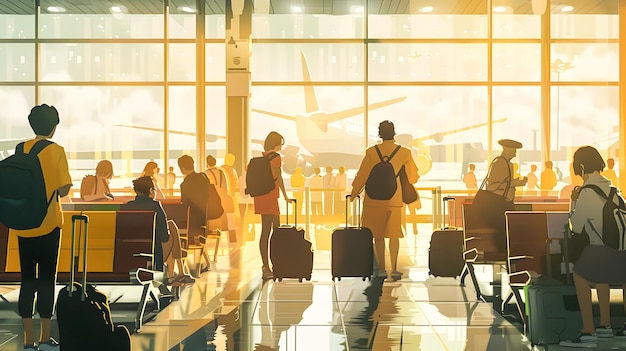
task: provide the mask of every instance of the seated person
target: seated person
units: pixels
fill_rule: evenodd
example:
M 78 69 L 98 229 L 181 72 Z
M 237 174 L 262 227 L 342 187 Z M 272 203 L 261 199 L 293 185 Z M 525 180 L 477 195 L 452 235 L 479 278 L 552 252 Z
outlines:
M 170 235 L 170 239 L 166 242 L 162 244 L 165 263 L 167 263 L 168 283 L 191 283 L 196 282 L 194 278 L 184 273 L 184 269 L 182 259 L 182 252 L 179 233 L 179 229 L 173 219 L 167 220 Z M 178 269 L 178 274 L 174 274 L 174 264 Z
M 136 194 L 135 200 L 132 200 L 120 207 L 120 210 L 142 210 L 153 211 L 156 213 L 154 241 L 155 239 L 153 265 L 152 269 L 162 271 L 164 267 L 163 246 L 155 243 L 166 243 L 170 238 L 166 215 L 159 201 L 154 200 L 156 190 L 152 178 L 148 176 L 136 178 L 133 182 L 133 187 Z
M 113 196 L 110 191 L 109 186 L 109 182 L 113 175 L 113 167 L 111 162 L 107 160 L 102 160 L 96 165 L 95 175 L 88 175 L 83 178 L 80 189 L 80 196 L 83 201 L 104 201 L 113 200 Z

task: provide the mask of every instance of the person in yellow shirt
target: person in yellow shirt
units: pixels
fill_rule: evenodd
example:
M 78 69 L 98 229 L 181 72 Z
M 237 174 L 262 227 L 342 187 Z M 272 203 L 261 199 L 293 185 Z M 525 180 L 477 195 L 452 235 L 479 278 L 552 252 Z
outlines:
M 541 196 L 548 196 L 550 191 L 551 191 L 556 187 L 557 183 L 557 178 L 556 174 L 553 169 L 553 161 L 545 161 L 545 170 L 541 173 L 540 178 L 540 182 Z
M 305 185 L 306 179 L 302 172 L 302 168 L 296 166 L 295 173 L 291 175 L 290 180 L 290 187 L 294 189 L 293 192 L 293 196 L 296 200 L 296 211 L 295 209 L 296 214 L 301 214 L 302 207 L 304 198 L 304 191 L 298 189 L 304 189 Z
M 404 211 L 404 205 L 399 177 L 395 177 L 397 184 L 397 189 L 392 197 L 387 200 L 374 199 L 368 196 L 368 190 L 365 191 L 365 197 L 363 202 L 362 221 L 362 226 L 371 229 L 374 238 L 375 250 L 375 256 L 378 266 L 378 271 L 373 273 L 375 277 L 386 279 L 387 275 L 385 267 L 385 253 L 386 249 L 385 238 L 389 238 L 389 247 L 392 269 L 392 280 L 401 280 L 402 273 L 396 269 L 399 250 L 399 239 L 403 237 L 402 222 L 402 211 Z M 415 184 L 418 179 L 418 168 L 412 156 L 411 150 L 396 143 L 394 137 L 396 133 L 394 125 L 391 121 L 382 121 L 379 126 L 379 133 L 382 143 L 367 149 L 352 185 L 350 198 L 352 202 L 364 187 L 374 166 L 382 160 L 377 153 L 377 148 L 382 155 L 389 156 L 396 150 L 395 156 L 388 161 L 393 167 L 395 175 L 404 167 L 410 184 Z
M 72 185 L 67 159 L 64 148 L 55 143 L 51 143 L 38 154 L 45 184 L 47 198 L 51 199 L 47 213 L 39 227 L 31 229 L 21 230 L 10 229 L 10 235 L 17 235 L 21 270 L 21 285 L 18 304 L 19 313 L 22 318 L 24 330 L 24 350 L 37 350 L 34 341 L 33 310 L 35 293 L 37 293 L 37 310 L 41 319 L 41 326 L 39 342 L 39 350 L 59 350 L 58 343 L 50 337 L 51 327 L 51 319 L 53 310 L 59 250 L 63 217 L 59 199 L 67 195 Z M 36 135 L 34 139 L 24 142 L 24 152 L 28 153 L 38 141 L 52 138 L 59 122 L 59 116 L 55 106 L 44 105 L 34 106 L 28 117 L 30 125 Z
M 611 181 L 611 185 L 615 186 L 619 186 L 616 173 L 614 170 L 615 162 L 613 158 L 608 158 L 607 161 L 607 169 L 601 172 L 601 176 L 602 174 L 603 176 Z

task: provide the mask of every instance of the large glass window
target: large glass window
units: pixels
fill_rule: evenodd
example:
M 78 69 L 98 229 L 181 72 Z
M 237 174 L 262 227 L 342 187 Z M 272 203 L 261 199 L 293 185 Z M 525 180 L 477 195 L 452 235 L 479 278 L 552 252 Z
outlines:
M 463 43 L 455 44 L 442 43 L 424 44 L 369 44 L 369 81 L 487 81 L 487 44 L 467 44 Z
M 139 176 L 147 161 L 163 159 L 163 133 L 142 128 L 162 130 L 164 114 L 163 104 L 164 100 L 162 87 L 129 86 L 103 87 L 99 86 L 45 86 L 40 88 L 40 100 L 53 102 L 61 117 L 61 122 L 53 139 L 65 148 L 73 178 L 79 179 L 86 174 L 93 173 L 96 163 L 104 158 L 113 161 L 116 181 L 112 181 L 113 186 L 121 188 L 130 186 L 129 179 Z
M 35 72 L 35 45 L 30 43 L 26 44 L 20 43 L 0 43 L 0 57 L 4 58 L 1 62 L 4 64 L 0 67 L 0 81 L 34 81 Z
M 253 81 L 363 81 L 363 46 L 359 44 L 337 44 L 333 43 L 323 44 L 265 44 L 255 43 L 253 47 L 252 67 L 251 69 Z M 307 66 L 311 77 L 306 77 L 304 71 Z
M 5 4 L 4 6 L 0 6 L 0 38 L 19 39 L 31 39 L 35 37 L 35 1 L 23 1 L 17 7 L 17 4 Z

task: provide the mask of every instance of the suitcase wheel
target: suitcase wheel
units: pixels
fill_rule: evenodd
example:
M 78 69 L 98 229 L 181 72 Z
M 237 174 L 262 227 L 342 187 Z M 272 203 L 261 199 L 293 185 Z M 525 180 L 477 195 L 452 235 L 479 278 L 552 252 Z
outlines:
M 367 277 L 362 277 L 362 281 L 365 281 Z
M 299 278 L 298 281 L 299 279 L 299 283 L 303 283 L 302 282 L 304 278 Z
M 283 278 L 284 277 L 279 277 L 278 280 L 280 282 L 282 282 Z

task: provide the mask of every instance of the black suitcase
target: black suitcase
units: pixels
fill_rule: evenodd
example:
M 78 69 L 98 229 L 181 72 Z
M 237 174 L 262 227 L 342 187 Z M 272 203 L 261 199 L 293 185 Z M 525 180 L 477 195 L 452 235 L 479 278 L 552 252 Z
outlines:
M 447 226 L 444 224 L 444 227 L 434 231 L 431 237 L 429 252 L 429 274 L 435 277 L 456 277 L 461 275 L 465 262 L 463 254 L 464 246 L 464 237 L 462 228 Z M 444 197 L 444 201 L 443 214 L 445 223 L 445 209 L 448 200 L 454 200 L 454 197 Z
M 342 277 L 361 277 L 365 282 L 366 278 L 370 280 L 373 273 L 373 236 L 371 230 L 368 228 L 361 227 L 360 214 L 360 210 L 357 209 L 356 217 L 358 217 L 358 226 L 352 228 L 348 224 L 348 200 L 350 195 L 346 195 L 346 226 L 342 228 L 336 228 L 332 234 L 332 241 L 331 256 L 332 254 L 331 266 L 333 282 L 336 277 L 339 282 Z M 360 202 L 360 197 L 357 197 L 357 206 Z
M 62 288 L 58 295 L 56 309 L 60 340 L 60 351 L 72 351 L 85 350 L 108 351 L 112 350 L 121 351 L 131 350 L 130 333 L 124 325 L 115 325 L 112 320 L 107 296 L 95 289 L 92 285 L 86 284 L 87 238 L 88 217 L 84 215 L 72 215 L 72 240 L 70 278 L 71 285 Z M 76 267 L 75 247 L 76 227 L 77 220 L 83 223 L 83 266 L 82 283 L 74 282 Z
M 311 248 L 311 242 L 305 238 L 305 230 L 297 228 L 297 214 L 296 212 L 293 226 L 289 225 L 287 219 L 286 224 L 274 229 L 270 239 L 270 256 L 274 278 L 274 280 L 282 281 L 283 278 L 297 278 L 301 283 L 303 279 L 311 280 L 313 261 L 313 252 Z M 288 212 L 289 204 L 287 204 L 286 219 L 288 216 Z M 295 206 L 295 199 L 291 199 Z
M 527 316 L 526 334 L 532 345 L 542 345 L 557 344 L 562 341 L 570 340 L 578 336 L 582 328 L 582 318 L 575 287 L 571 282 L 571 275 L 569 269 L 569 255 L 567 245 L 569 237 L 569 225 L 565 225 L 563 252 L 566 280 L 566 285 L 552 276 L 551 264 L 547 264 L 547 277 L 532 282 L 524 287 L 525 312 Z M 550 238 L 547 243 L 546 260 L 550 260 L 549 250 Z

